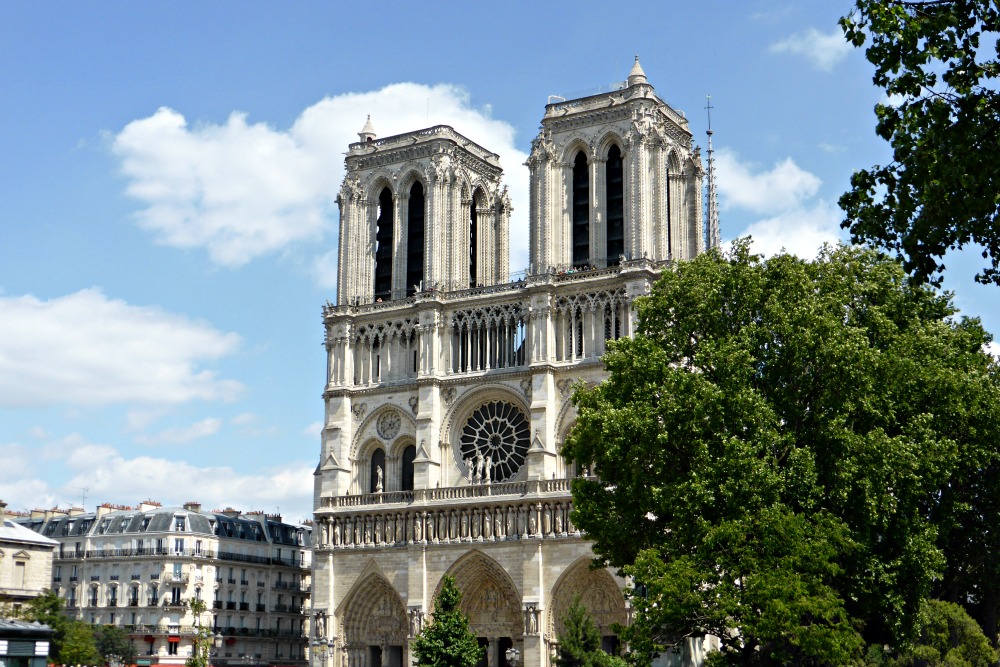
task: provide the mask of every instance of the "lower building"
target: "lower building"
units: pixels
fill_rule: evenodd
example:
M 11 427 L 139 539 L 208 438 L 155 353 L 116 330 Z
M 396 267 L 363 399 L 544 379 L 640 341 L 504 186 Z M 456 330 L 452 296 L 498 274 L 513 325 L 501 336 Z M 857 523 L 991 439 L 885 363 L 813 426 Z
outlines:
M 51 586 L 51 580 L 53 564 L 53 553 L 57 546 L 57 541 L 40 535 L 16 522 L 20 515 L 6 513 L 6 503 L 0 500 L 0 605 L 9 605 L 13 613 L 17 613 L 18 608 L 31 599 L 40 595 Z
M 283 523 L 280 516 L 229 509 L 206 512 L 195 502 L 179 507 L 165 507 L 148 500 L 135 507 L 100 505 L 95 512 L 40 510 L 18 521 L 52 541 L 56 548 L 49 585 L 66 601 L 66 614 L 89 623 L 116 625 L 128 631 L 138 652 L 138 665 L 181 665 L 192 655 L 199 629 L 210 628 L 219 645 L 211 661 L 216 665 L 304 665 L 307 658 L 307 610 L 310 594 L 311 528 Z M 204 601 L 205 613 L 193 614 L 191 600 Z
M 52 630 L 48 626 L 16 620 L 0 619 L 0 664 L 4 667 L 46 667 L 47 663 Z

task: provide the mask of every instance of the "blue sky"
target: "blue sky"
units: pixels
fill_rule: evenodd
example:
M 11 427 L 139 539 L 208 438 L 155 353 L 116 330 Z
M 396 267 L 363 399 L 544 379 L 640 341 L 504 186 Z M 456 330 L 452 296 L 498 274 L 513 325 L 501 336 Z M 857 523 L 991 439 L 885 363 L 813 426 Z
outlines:
M 125 2 L 0 4 L 0 495 L 13 509 L 101 502 L 132 504 L 144 499 L 279 511 L 292 521 L 309 516 L 325 373 L 320 306 L 334 295 L 337 191 L 343 171 L 343 153 L 369 114 L 380 136 L 445 122 L 500 155 L 514 203 L 511 267 L 526 264 L 526 155 L 549 95 L 572 96 L 625 78 L 637 53 L 657 94 L 688 116 L 697 141 L 705 148 L 705 95 L 712 97 L 724 239 L 752 232 L 762 253 L 790 250 L 811 256 L 821 242 L 841 238 L 837 202 L 853 170 L 886 160 L 889 151 L 874 135 L 873 105 L 881 98 L 861 53 L 844 45 L 835 20 L 850 7 L 844 2 L 636 2 L 610 17 L 605 3 L 392 3 Z M 1000 331 L 996 289 L 973 284 L 979 257 L 970 252 L 952 256 L 946 284 L 965 313 L 981 316 L 990 331 Z

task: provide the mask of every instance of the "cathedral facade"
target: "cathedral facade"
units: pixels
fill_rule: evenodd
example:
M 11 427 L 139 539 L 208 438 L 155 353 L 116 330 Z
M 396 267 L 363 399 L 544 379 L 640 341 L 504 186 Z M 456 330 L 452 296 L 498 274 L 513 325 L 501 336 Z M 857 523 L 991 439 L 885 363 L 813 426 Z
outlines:
M 684 116 L 658 98 L 637 61 L 626 81 L 610 92 L 548 103 L 530 154 L 530 264 L 524 276 L 511 280 L 509 262 L 509 202 L 497 155 L 444 125 L 379 139 L 369 121 L 347 152 L 345 178 L 339 196 L 340 234 L 337 302 L 323 308 L 328 365 L 321 453 L 314 479 L 313 664 L 323 667 L 399 667 L 412 664 L 411 641 L 433 613 L 433 600 L 445 575 L 453 575 L 463 593 L 462 605 L 484 650 L 483 666 L 508 667 L 508 649 L 516 649 L 523 667 L 551 666 L 566 610 L 577 596 L 590 611 L 609 647 L 616 643 L 612 627 L 630 619 L 620 580 L 606 570 L 591 570 L 592 546 L 572 523 L 571 478 L 588 472 L 561 458 L 560 448 L 576 417 L 570 396 L 575 382 L 598 383 L 604 374 L 600 358 L 609 340 L 631 335 L 635 324 L 634 298 L 644 295 L 671 261 L 690 258 L 703 250 L 701 159 Z

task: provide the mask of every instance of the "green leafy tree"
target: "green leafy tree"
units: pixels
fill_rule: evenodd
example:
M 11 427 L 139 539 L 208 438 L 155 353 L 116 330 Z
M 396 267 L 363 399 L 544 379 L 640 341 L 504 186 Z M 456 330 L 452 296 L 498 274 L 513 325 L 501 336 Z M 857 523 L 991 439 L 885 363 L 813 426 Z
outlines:
M 92 626 L 81 621 L 71 620 L 67 625 L 62 645 L 59 652 L 59 662 L 68 665 L 97 665 L 103 662 L 102 657 L 97 648 L 94 632 Z
M 997 54 L 1000 9 L 994 0 L 856 0 L 854 12 L 840 20 L 847 39 L 857 47 L 867 46 L 864 54 L 875 67 L 873 82 L 884 90 L 890 100 L 876 105 L 877 134 L 892 146 L 892 162 L 856 172 L 851 178 L 852 190 L 840 198 L 853 239 L 877 244 L 896 253 L 914 277 L 939 281 L 943 255 L 951 249 L 979 243 L 989 261 L 976 280 L 1000 284 L 1000 128 L 1000 92 L 996 83 L 1000 70 Z
M 578 418 L 562 456 L 593 467 L 598 478 L 573 480 L 574 523 L 588 533 L 599 559 L 640 581 L 644 595 L 627 590 L 637 614 L 624 635 L 638 663 L 668 648 L 680 649 L 687 637 L 710 633 L 722 638 L 721 664 L 848 664 L 861 659 L 865 645 L 904 646 L 914 638 L 922 601 L 966 566 L 965 555 L 982 550 L 985 537 L 960 528 L 965 513 L 992 510 L 983 523 L 1000 520 L 971 481 L 996 466 L 1000 447 L 1000 389 L 996 363 L 983 349 L 991 339 L 976 319 L 958 319 L 949 297 L 910 283 L 899 265 L 874 252 L 855 248 L 827 248 L 812 262 L 785 255 L 762 261 L 742 240 L 726 257 L 712 251 L 663 274 L 649 297 L 638 302 L 637 336 L 614 343 L 603 359 L 610 376 L 599 386 L 575 392 Z M 946 561 L 949 545 L 961 543 L 965 553 Z
M 137 653 L 129 635 L 121 627 L 110 625 L 98 625 L 93 627 L 93 631 L 96 649 L 103 659 L 104 664 L 110 664 L 114 661 L 124 665 L 135 664 Z
M 587 610 L 581 603 L 579 597 L 576 597 L 562 620 L 564 629 L 558 636 L 559 644 L 557 663 L 559 667 L 624 667 L 625 662 L 617 656 L 610 655 L 601 649 L 601 634 Z
M 938 600 L 928 600 L 922 610 L 919 627 L 919 637 L 915 645 L 906 650 L 898 657 L 886 656 L 883 647 L 874 647 L 869 651 L 867 664 L 873 667 L 990 667 L 996 664 L 998 655 L 979 626 L 960 605 Z
M 196 622 L 196 634 L 192 654 L 185 662 L 186 667 L 208 667 L 210 663 L 211 652 L 213 639 L 210 626 L 202 626 L 202 616 L 207 609 L 207 603 L 200 599 L 190 599 L 187 604 Z
M 57 593 L 51 590 L 46 590 L 43 594 L 30 600 L 21 607 L 20 618 L 29 621 L 41 623 L 51 628 L 53 632 L 50 644 L 50 657 L 55 662 L 69 664 L 69 661 L 61 660 L 61 653 L 68 629 L 72 621 L 64 615 L 65 602 Z
M 483 650 L 478 644 L 477 638 L 470 631 L 468 618 L 459 608 L 462 596 L 453 577 L 446 575 L 443 579 L 441 591 L 435 599 L 433 617 L 413 643 L 413 654 L 419 667 L 474 667 L 482 655 Z

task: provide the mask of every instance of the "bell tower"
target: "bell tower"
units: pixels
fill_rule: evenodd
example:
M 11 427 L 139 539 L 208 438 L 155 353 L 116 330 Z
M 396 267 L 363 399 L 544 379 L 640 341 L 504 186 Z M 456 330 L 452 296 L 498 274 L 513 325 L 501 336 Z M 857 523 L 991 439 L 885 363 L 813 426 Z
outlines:
M 379 139 L 369 117 L 356 142 L 351 144 L 346 158 L 346 175 L 337 200 L 340 211 L 339 267 L 337 305 L 356 305 L 406 298 L 420 292 L 465 289 L 508 280 L 510 200 L 502 183 L 498 156 L 444 125 Z
M 550 101 L 546 107 L 539 134 L 534 140 L 527 164 L 530 172 L 530 273 L 614 267 L 623 261 L 644 259 L 656 262 L 692 258 L 704 249 L 701 190 L 704 171 L 686 118 L 657 96 L 637 58 L 627 78 L 615 90 L 571 100 Z

